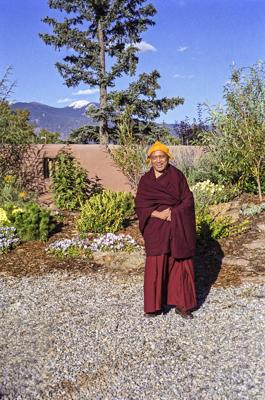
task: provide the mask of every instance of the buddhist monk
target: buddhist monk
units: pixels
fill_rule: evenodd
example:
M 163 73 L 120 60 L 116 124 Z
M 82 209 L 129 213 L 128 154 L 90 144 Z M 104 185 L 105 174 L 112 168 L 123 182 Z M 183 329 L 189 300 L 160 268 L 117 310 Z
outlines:
M 151 169 L 140 178 L 135 201 L 136 210 L 139 220 L 139 227 L 145 241 L 146 258 L 144 280 L 144 317 L 154 317 L 161 314 L 169 306 L 174 306 L 176 313 L 187 319 L 193 318 L 192 311 L 196 306 L 196 296 L 194 278 L 193 258 L 196 244 L 194 199 L 183 173 L 169 162 L 172 157 L 167 146 L 157 140 L 149 149 L 147 155 L 147 161 L 151 163 Z

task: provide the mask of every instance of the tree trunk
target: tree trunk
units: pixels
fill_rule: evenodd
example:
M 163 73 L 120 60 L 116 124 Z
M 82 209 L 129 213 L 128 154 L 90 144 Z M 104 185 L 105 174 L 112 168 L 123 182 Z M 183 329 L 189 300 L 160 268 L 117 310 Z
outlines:
M 98 38 L 100 49 L 100 53 L 99 57 L 101 70 L 100 83 L 100 110 L 104 112 L 106 108 L 107 102 L 107 90 L 105 78 L 106 71 L 105 58 L 105 48 L 104 35 L 101 22 L 99 19 L 98 28 Z M 108 143 L 108 127 L 107 120 L 105 116 L 102 116 L 99 122 L 99 128 L 100 144 L 107 145 Z
M 262 202 L 262 198 L 261 185 L 260 178 L 261 164 L 261 160 L 259 160 L 256 166 L 256 172 L 255 176 L 257 184 L 259 198 L 260 202 Z

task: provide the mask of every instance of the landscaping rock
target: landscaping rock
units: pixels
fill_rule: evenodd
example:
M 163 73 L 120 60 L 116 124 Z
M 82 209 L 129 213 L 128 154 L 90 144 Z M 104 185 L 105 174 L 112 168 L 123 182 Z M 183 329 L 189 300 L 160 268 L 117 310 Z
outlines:
M 252 241 L 253 242 L 243 244 L 244 247 L 248 249 L 255 250 L 265 250 L 265 239 L 259 239 Z
M 115 270 L 126 271 L 135 270 L 135 271 L 144 269 L 145 257 L 145 253 L 143 249 L 129 253 L 127 252 L 97 252 L 93 253 L 93 260 L 99 265 L 101 265 L 108 269 Z
M 225 256 L 222 261 L 223 264 L 227 265 L 231 265 L 241 267 L 245 267 L 249 266 L 250 262 L 249 260 L 243 258 L 230 256 Z
M 236 221 L 240 218 L 240 211 L 241 207 L 240 206 L 240 202 L 236 200 L 233 201 L 225 203 L 218 203 L 220 204 L 210 206 L 210 210 L 214 216 L 230 217 L 234 223 Z
M 257 228 L 260 230 L 258 231 L 265 232 L 265 224 L 257 224 Z

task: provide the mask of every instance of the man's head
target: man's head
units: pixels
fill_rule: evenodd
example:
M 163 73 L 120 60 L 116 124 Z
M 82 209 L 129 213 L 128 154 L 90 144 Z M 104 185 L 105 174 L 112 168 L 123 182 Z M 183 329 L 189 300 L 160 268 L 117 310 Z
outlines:
M 157 141 L 149 148 L 148 153 L 147 161 L 151 163 L 152 167 L 158 172 L 163 172 L 167 166 L 171 157 L 172 160 L 172 157 L 169 150 L 167 146 L 163 144 L 158 141 Z

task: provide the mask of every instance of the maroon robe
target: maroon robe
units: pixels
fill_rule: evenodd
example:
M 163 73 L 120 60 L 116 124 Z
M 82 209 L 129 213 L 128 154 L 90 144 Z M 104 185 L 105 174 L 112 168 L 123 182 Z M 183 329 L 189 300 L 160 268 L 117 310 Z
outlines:
M 196 300 L 192 259 L 195 252 L 196 239 L 194 202 L 192 193 L 189 189 L 186 179 L 181 171 L 169 164 L 163 174 L 157 178 L 152 167 L 140 180 L 136 196 L 136 212 L 138 216 L 140 230 L 144 237 L 146 254 L 145 280 L 144 284 L 145 312 L 151 312 L 160 310 L 164 304 L 171 304 L 186 310 L 196 307 Z M 171 222 L 150 216 L 154 210 L 161 211 L 167 208 L 171 208 Z

